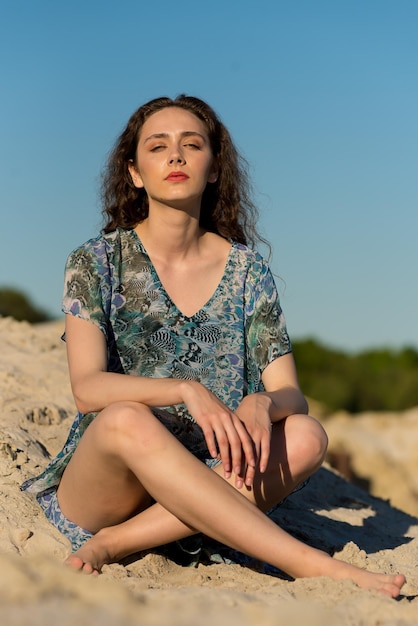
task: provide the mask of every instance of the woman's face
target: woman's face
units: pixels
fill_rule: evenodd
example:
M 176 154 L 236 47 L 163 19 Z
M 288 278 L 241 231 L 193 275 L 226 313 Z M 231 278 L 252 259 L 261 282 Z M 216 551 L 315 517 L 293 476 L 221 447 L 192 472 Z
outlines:
M 208 182 L 215 182 L 217 178 L 217 167 L 213 156 L 207 131 L 203 122 L 193 114 L 179 107 L 168 107 L 151 115 L 144 124 L 141 131 L 136 152 L 136 162 L 130 164 L 129 169 L 134 185 L 139 188 L 144 188 L 148 195 L 150 210 L 154 202 L 177 207 L 189 207 L 200 208 L 201 198 Z

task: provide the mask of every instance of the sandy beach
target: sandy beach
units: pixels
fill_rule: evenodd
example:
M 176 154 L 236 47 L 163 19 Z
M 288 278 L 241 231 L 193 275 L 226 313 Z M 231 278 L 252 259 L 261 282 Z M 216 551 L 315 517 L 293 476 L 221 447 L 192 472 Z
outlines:
M 278 523 L 304 541 L 357 565 L 375 571 L 404 573 L 408 579 L 398 600 L 362 590 L 349 581 L 336 582 L 325 578 L 292 581 L 282 577 L 260 573 L 257 563 L 252 568 L 235 565 L 199 565 L 195 568 L 182 567 L 160 555 L 150 554 L 141 559 L 105 567 L 100 577 L 90 577 L 70 571 L 62 562 L 69 552 L 69 543 L 47 522 L 32 496 L 20 491 L 22 481 L 38 473 L 61 448 L 75 413 L 69 382 L 64 344 L 61 339 L 63 321 L 35 326 L 0 317 L 0 471 L 1 475 L 0 524 L 0 621 L 3 626 L 32 626 L 58 623 L 62 626 L 93 624 L 125 626 L 211 626 L 215 623 L 231 626 L 309 625 L 368 626 L 417 626 L 418 617 L 418 409 L 412 409 L 404 414 L 324 415 L 313 402 L 312 413 L 324 423 L 330 438 L 330 458 L 346 460 L 340 469 L 355 482 L 351 482 L 326 463 L 304 490 L 291 496 L 275 515 Z

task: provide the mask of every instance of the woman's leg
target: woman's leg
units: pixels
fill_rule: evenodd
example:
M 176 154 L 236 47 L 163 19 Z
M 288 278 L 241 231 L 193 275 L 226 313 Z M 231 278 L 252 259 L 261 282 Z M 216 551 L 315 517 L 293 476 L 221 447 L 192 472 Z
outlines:
M 286 533 L 270 520 L 251 502 L 219 476 L 190 454 L 158 421 L 145 406 L 129 403 L 108 408 L 99 415 L 86 432 L 64 475 L 59 492 L 60 503 L 65 515 L 77 523 L 91 530 L 96 530 L 91 524 L 106 519 L 118 524 L 129 516 L 126 499 L 133 509 L 145 508 L 148 493 L 159 503 L 130 520 L 121 524 L 114 534 L 122 546 L 120 531 L 125 532 L 125 546 L 140 530 L 147 517 L 160 520 L 160 531 L 175 527 L 172 517 L 176 518 L 177 532 L 184 536 L 196 529 L 234 548 L 275 566 L 295 577 L 327 575 L 337 579 L 350 578 L 363 587 L 378 588 L 389 595 L 397 595 L 404 581 L 403 577 L 385 576 L 370 574 L 352 566 L 333 559 L 323 552 L 307 546 Z M 90 571 L 99 569 L 104 562 L 108 562 L 109 554 L 104 555 L 104 549 L 113 552 L 111 541 L 105 542 L 113 530 L 105 527 L 68 561 L 74 567 Z M 119 489 L 109 493 L 109 483 L 114 490 L 118 475 Z M 139 485 L 133 490 L 134 476 Z M 89 502 L 83 512 L 82 502 Z M 95 506 L 100 508 L 96 515 Z
M 133 517 L 138 511 L 147 510 L 147 516 L 155 514 L 148 510 L 152 500 L 134 474 L 125 465 L 109 475 L 109 466 L 93 460 L 94 445 L 90 451 L 89 435 L 84 437 L 68 469 L 65 473 L 59 489 L 59 500 L 65 514 L 80 525 L 94 532 L 112 525 L 112 533 L 116 532 L 116 525 Z M 272 433 L 270 461 L 266 473 L 255 475 L 254 488 L 245 487 L 240 490 L 242 494 L 264 511 L 270 508 L 279 502 L 321 465 L 326 449 L 326 436 L 321 426 L 312 418 L 302 415 L 292 417 L 274 425 Z M 162 507 L 157 506 L 158 513 L 152 519 L 152 524 L 144 519 L 144 530 L 148 529 L 153 531 L 148 538 L 144 536 L 132 548 L 139 550 L 150 548 L 191 535 L 196 531 L 183 525 L 172 515 L 172 528 L 169 521 L 167 527 L 159 522 Z M 112 421 L 115 408 L 118 412 L 121 407 L 110 407 L 106 412 Z M 215 470 L 219 475 L 224 476 L 221 463 Z M 234 487 L 234 476 L 228 481 Z M 84 456 L 88 459 L 87 465 L 84 461 Z
M 273 426 L 272 436 L 270 462 L 266 472 L 262 475 L 256 474 L 254 488 L 245 487 L 240 491 L 245 497 L 258 506 L 261 510 L 266 511 L 279 502 L 319 467 L 322 462 L 326 449 L 326 436 L 319 424 L 311 418 L 303 415 L 289 418 Z M 88 551 L 95 546 L 96 550 L 94 557 L 90 554 L 90 562 L 94 561 L 95 569 L 100 569 L 102 564 L 117 561 L 135 552 L 155 547 L 190 536 L 197 531 L 179 520 L 160 505 L 156 503 L 123 522 L 110 527 L 104 527 L 98 533 L 94 542 L 88 542 Z M 78 566 L 84 566 L 79 557 L 72 555 L 69 560 Z M 218 465 L 214 471 L 223 477 L 222 465 Z M 235 488 L 234 476 L 228 481 Z M 134 493 L 141 489 L 138 481 Z M 108 491 L 105 487 L 104 497 L 108 499 Z M 59 499 L 62 500 L 62 486 Z M 118 494 L 123 494 L 118 486 Z M 88 484 L 83 480 L 84 487 Z M 120 507 L 115 508 L 120 511 Z

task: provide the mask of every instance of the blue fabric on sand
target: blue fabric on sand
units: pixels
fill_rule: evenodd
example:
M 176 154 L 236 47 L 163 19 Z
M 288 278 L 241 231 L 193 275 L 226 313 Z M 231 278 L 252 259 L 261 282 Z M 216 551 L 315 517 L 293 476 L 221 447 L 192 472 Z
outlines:
M 49 521 L 70 541 L 73 551 L 77 550 L 89 539 L 93 536 L 93 533 L 81 528 L 66 518 L 63 514 L 60 508 L 57 497 L 56 488 L 52 488 L 37 495 L 37 500 Z

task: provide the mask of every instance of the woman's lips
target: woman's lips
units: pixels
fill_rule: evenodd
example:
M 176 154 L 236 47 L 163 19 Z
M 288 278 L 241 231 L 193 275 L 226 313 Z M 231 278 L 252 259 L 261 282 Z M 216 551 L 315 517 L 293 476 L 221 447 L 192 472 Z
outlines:
M 189 177 L 188 175 L 183 172 L 177 171 L 179 172 L 172 172 L 167 176 L 165 180 L 177 182 L 183 181 L 188 179 Z

